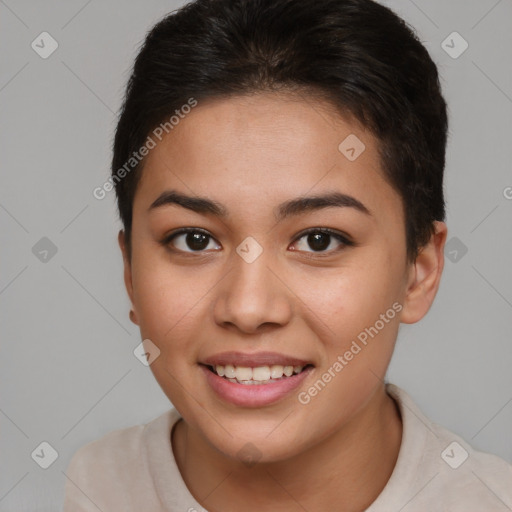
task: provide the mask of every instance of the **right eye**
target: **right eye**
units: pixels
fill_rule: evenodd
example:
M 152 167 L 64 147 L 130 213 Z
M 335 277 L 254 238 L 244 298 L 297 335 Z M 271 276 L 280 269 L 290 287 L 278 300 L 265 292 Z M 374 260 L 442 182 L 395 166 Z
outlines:
M 164 246 L 171 246 L 171 249 L 183 252 L 193 253 L 204 252 L 214 240 L 212 236 L 207 232 L 201 229 L 195 228 L 184 228 L 168 235 L 162 242 Z

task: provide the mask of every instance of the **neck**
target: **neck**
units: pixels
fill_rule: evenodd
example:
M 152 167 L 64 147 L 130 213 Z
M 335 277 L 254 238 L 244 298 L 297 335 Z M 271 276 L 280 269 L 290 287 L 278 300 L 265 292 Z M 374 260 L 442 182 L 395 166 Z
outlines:
M 346 425 L 306 451 L 286 460 L 268 463 L 261 463 L 248 467 L 218 452 L 197 432 L 193 430 L 181 419 L 173 430 L 173 449 L 178 467 L 190 492 L 203 507 L 212 512 L 244 509 L 250 512 L 267 508 L 271 504 L 273 510 L 281 512 L 296 510 L 330 510 L 335 502 L 336 509 L 356 512 L 365 510 L 380 494 L 390 477 L 397 459 L 401 441 L 402 425 L 397 406 L 381 385 L 375 392 L 366 406 Z

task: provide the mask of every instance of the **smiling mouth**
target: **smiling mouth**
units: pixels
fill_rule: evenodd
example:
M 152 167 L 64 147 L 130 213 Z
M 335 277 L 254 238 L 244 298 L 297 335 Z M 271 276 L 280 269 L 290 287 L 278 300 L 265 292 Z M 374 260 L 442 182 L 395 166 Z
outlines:
M 277 365 L 253 367 L 229 365 L 204 365 L 213 373 L 221 377 L 230 382 L 247 385 L 262 385 L 284 380 L 299 374 L 312 367 L 312 363 L 307 365 L 287 366 Z

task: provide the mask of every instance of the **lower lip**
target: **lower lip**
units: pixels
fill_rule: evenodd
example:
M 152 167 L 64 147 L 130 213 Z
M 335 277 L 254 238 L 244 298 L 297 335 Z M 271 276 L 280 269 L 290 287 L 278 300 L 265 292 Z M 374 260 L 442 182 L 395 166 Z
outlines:
M 302 384 L 304 380 L 314 368 L 308 367 L 300 373 L 265 384 L 254 384 L 250 385 L 231 382 L 213 372 L 206 365 L 200 365 L 211 388 L 223 399 L 237 406 L 252 407 L 261 407 L 276 402 L 289 394 Z

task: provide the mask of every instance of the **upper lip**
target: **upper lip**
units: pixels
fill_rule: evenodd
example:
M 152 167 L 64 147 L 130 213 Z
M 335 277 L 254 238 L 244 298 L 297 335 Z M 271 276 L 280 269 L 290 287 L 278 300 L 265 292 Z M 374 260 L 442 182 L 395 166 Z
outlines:
M 211 366 L 215 366 L 219 365 L 223 366 L 228 365 L 250 367 L 270 366 L 274 365 L 291 366 L 305 366 L 312 363 L 308 361 L 295 357 L 274 352 L 243 353 L 243 352 L 230 351 L 216 354 L 207 358 L 199 363 Z

